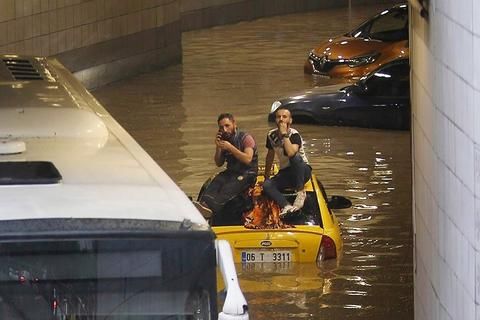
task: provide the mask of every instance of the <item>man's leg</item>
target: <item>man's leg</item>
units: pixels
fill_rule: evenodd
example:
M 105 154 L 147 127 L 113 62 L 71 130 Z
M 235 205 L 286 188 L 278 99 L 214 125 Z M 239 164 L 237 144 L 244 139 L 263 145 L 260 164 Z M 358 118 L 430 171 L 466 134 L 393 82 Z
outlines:
M 280 215 L 283 215 L 287 213 L 296 210 L 287 200 L 280 190 L 292 187 L 293 170 L 289 167 L 279 171 L 275 176 L 270 179 L 265 180 L 263 187 L 264 193 L 271 199 L 277 203 L 282 210 L 281 211 Z
M 304 162 L 300 155 L 297 154 L 290 159 L 290 165 L 292 178 L 291 185 L 293 187 L 298 191 L 303 190 L 306 182 L 310 179 L 311 175 L 311 168 L 308 164 Z
M 203 192 L 201 196 L 197 201 L 193 201 L 193 203 L 196 207 L 202 214 L 206 218 L 210 218 L 214 210 L 213 210 L 212 206 L 215 207 L 214 199 L 218 197 L 221 192 L 223 186 L 228 178 L 228 177 L 225 171 L 223 171 L 216 175 Z
M 280 208 L 283 208 L 289 204 L 285 197 L 283 195 L 279 190 L 279 188 L 276 182 L 279 179 L 274 179 L 279 176 L 278 175 L 278 174 L 272 178 L 268 179 L 265 180 L 263 186 L 263 192 L 271 199 L 278 204 Z
M 296 198 L 293 204 L 293 206 L 299 209 L 303 207 L 306 197 L 306 193 L 304 190 L 304 186 L 307 181 L 311 178 L 311 168 L 308 164 L 304 162 L 302 158 L 298 154 L 290 159 L 290 165 L 293 171 L 293 176 L 294 186 L 297 192 Z

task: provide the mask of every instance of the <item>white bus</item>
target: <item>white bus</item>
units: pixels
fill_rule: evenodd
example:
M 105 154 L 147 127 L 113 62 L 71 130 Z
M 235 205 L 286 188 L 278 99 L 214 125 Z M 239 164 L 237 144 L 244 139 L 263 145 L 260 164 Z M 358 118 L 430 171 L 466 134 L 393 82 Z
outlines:
M 75 78 L 56 59 L 11 55 L 2 55 L 0 65 L 0 319 L 117 319 L 121 320 L 180 319 L 248 319 L 247 304 L 238 284 L 230 248 L 225 242 L 215 241 L 214 233 L 183 192 Z M 218 266 L 221 270 L 227 290 L 222 312 L 218 313 L 216 271 Z

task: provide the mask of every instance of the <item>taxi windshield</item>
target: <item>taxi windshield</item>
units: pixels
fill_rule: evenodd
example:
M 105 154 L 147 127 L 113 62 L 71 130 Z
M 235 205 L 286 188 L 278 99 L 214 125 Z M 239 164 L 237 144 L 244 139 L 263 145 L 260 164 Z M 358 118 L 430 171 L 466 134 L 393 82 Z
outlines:
M 229 203 L 223 211 L 214 214 L 210 222 L 211 226 L 244 225 L 245 222 L 244 215 L 254 207 L 251 199 L 247 197 L 238 197 Z M 318 225 L 322 227 L 321 215 L 317 197 L 315 191 L 306 191 L 307 196 L 304 205 L 301 210 L 285 216 L 282 219 L 284 223 L 292 225 Z M 295 193 L 284 193 L 286 198 L 290 203 L 294 202 L 296 195 Z

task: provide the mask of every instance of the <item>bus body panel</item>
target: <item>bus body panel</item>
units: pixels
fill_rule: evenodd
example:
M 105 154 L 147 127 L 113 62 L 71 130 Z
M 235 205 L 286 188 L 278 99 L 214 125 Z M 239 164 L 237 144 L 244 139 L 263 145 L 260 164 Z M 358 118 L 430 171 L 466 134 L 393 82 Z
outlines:
M 246 302 L 239 287 L 228 243 L 220 243 L 206 221 L 183 192 L 145 151 L 116 121 L 83 86 L 78 80 L 55 59 L 12 55 L 2 55 L 0 63 L 0 203 L 0 319 L 95 319 L 99 317 L 113 319 L 141 318 L 156 319 L 248 319 Z M 216 274 L 217 262 L 229 286 L 222 312 L 217 313 L 217 289 Z
M 123 218 L 180 221 L 188 220 L 203 228 L 208 228 L 207 223 L 180 189 L 141 147 L 116 121 L 83 86 L 78 80 L 55 59 L 3 55 L 3 61 L 7 67 L 0 72 L 0 142 L 23 141 L 27 151 L 17 154 L 0 155 L 0 173 L 2 161 L 52 161 L 62 175 L 62 181 L 55 185 L 24 186 L 20 189 L 10 185 L 0 185 L 0 220 L 35 218 Z M 25 69 L 27 65 L 43 79 L 15 79 L 14 70 Z

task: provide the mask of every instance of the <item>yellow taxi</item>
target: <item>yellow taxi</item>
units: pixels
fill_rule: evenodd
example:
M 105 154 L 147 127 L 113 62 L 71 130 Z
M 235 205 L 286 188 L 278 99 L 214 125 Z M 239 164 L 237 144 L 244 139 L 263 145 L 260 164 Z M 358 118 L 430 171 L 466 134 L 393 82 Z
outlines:
M 312 173 L 312 178 L 306 183 L 305 188 L 307 195 L 303 208 L 298 211 L 290 213 L 282 217 L 266 217 L 268 221 L 261 226 L 252 224 L 248 218 L 255 204 L 251 196 L 242 195 L 229 202 L 221 212 L 217 212 L 208 220 L 217 237 L 228 241 L 232 249 L 235 263 L 296 262 L 320 262 L 327 259 L 333 259 L 339 256 L 343 246 L 339 221 L 331 209 L 341 209 L 351 207 L 351 201 L 341 196 L 333 196 L 329 199 L 322 185 Z M 284 193 L 291 204 L 296 196 L 296 192 L 286 190 Z M 201 201 L 203 192 L 211 179 L 208 179 L 202 188 L 197 201 Z M 264 182 L 264 175 L 258 175 L 256 187 Z M 276 218 L 280 220 L 275 222 Z

